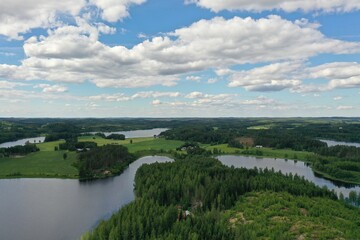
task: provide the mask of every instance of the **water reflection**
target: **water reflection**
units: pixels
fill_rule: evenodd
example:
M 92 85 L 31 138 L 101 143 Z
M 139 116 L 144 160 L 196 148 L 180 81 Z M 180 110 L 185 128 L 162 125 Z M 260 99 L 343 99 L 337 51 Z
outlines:
M 303 177 L 308 180 L 321 187 L 326 186 L 329 190 L 333 190 L 338 194 L 342 193 L 346 196 L 348 196 L 350 191 L 360 192 L 360 186 L 356 185 L 342 183 L 325 179 L 316 175 L 312 170 L 306 163 L 299 161 L 287 160 L 283 159 L 263 158 L 252 157 L 244 156 L 240 156 L 226 155 L 217 157 L 224 165 L 238 167 L 238 168 L 243 167 L 248 169 L 252 169 L 256 167 L 264 169 L 266 168 L 270 169 L 272 168 L 276 171 L 280 171 L 284 174 L 296 174 Z
M 87 182 L 79 182 L 78 180 L 56 179 L 6 179 L 0 180 L 0 239 L 4 239 L 8 240 L 17 239 L 31 240 L 36 239 L 50 239 L 58 240 L 77 239 L 85 232 L 93 227 L 102 219 L 109 217 L 114 212 L 124 205 L 134 200 L 133 185 L 134 177 L 137 170 L 143 163 L 166 162 L 173 161 L 170 158 L 158 156 L 152 156 L 139 159 L 133 163 L 119 176 L 103 180 Z

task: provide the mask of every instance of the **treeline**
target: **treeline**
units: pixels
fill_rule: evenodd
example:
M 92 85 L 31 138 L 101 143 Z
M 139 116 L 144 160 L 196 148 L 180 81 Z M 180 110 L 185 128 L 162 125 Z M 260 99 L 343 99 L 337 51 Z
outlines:
M 60 123 L 54 123 L 48 124 L 43 127 L 43 129 L 47 134 L 44 141 L 47 142 L 60 140 L 65 139 L 63 140 L 73 139 L 77 138 L 80 135 L 81 129 L 77 126 L 73 124 L 62 122 L 58 122 Z
M 214 136 L 218 133 L 226 133 L 225 138 L 236 136 L 256 136 L 259 132 L 266 131 L 270 132 L 275 131 L 286 133 L 296 136 L 302 136 L 310 138 L 321 138 L 352 142 L 360 142 L 360 135 L 358 134 L 360 130 L 360 122 L 359 118 L 211 118 L 203 119 L 199 118 L 193 119 L 189 118 L 185 119 L 124 119 L 118 118 L 106 119 L 54 119 L 48 118 L 30 119 L 2 118 L 0 121 L 0 143 L 10 141 L 17 140 L 22 138 L 39 136 L 40 134 L 44 134 L 48 135 L 64 133 L 71 133 L 75 134 L 87 132 L 112 132 L 141 129 L 162 128 L 185 128 L 194 127 L 194 130 L 205 126 L 211 132 L 201 140 L 195 136 L 189 136 L 194 141 L 210 143 L 225 143 L 220 136 Z M 256 130 L 248 129 L 254 126 L 268 125 L 272 126 L 267 130 Z M 55 140 L 67 138 L 59 136 L 51 139 Z M 191 139 L 182 139 L 185 141 L 191 141 Z
M 59 146 L 59 150 L 80 151 L 86 151 L 94 148 L 97 147 L 97 143 L 88 141 L 86 142 L 78 142 L 78 139 L 76 138 L 70 138 L 65 140 L 65 143 L 60 143 Z
M 14 123 L 6 121 L 0 121 L 0 144 L 6 142 L 15 141 L 21 139 L 34 137 L 39 136 L 41 132 L 38 125 L 30 123 L 28 124 L 24 124 Z
M 285 133 L 274 131 L 263 131 L 256 134 L 254 138 L 255 145 L 261 145 L 267 147 L 279 149 L 291 149 L 297 151 L 308 151 L 312 152 L 316 151 L 320 148 L 326 147 L 327 144 L 318 140 L 303 136 L 294 134 Z
M 224 167 L 218 160 L 201 156 L 189 156 L 185 159 L 179 160 L 173 163 L 145 165 L 138 169 L 135 180 L 135 187 L 136 196 L 140 198 L 153 199 L 161 205 L 179 204 L 185 207 L 189 207 L 193 205 L 202 206 L 201 210 L 208 210 L 213 208 L 221 210 L 226 209 L 232 206 L 239 196 L 247 192 L 263 190 L 282 191 L 286 191 L 294 195 L 323 196 L 336 199 L 336 195 L 328 190 L 320 188 L 298 176 L 285 176 L 267 169 L 263 170 L 252 170 Z
M 123 134 L 116 134 L 114 133 L 110 134 L 107 136 L 103 133 L 101 133 L 99 132 L 92 135 L 97 136 L 104 138 L 105 139 L 121 140 L 125 140 L 125 135 Z M 87 135 L 91 135 L 89 134 L 84 134 Z
M 315 152 L 320 155 L 325 156 L 330 156 L 334 157 L 347 159 L 355 162 L 359 162 L 360 164 L 360 149 L 359 147 L 351 146 L 337 145 L 335 146 L 318 148 Z
M 23 146 L 15 146 L 7 148 L 0 148 L 0 158 L 3 157 L 8 157 L 18 155 L 22 155 L 20 156 L 26 155 L 30 153 L 39 151 L 39 148 L 34 144 L 27 144 Z
M 360 143 L 360 128 L 359 119 L 353 119 L 352 121 L 332 119 L 331 121 L 326 122 L 326 119 L 322 124 L 311 123 L 300 125 L 292 130 L 298 134 L 304 134 L 310 137 L 315 138 L 329 139 L 339 141 L 352 142 L 356 142 Z
M 345 159 L 330 157 L 323 157 L 319 156 L 313 160 L 312 165 L 313 170 L 314 170 L 328 178 L 345 182 L 357 184 L 360 183 L 360 163 L 358 162 L 350 161 Z
M 231 138 L 232 140 L 232 135 L 230 131 L 222 129 L 222 130 L 208 126 L 204 126 L 198 125 L 200 126 L 184 126 L 172 129 L 166 131 L 161 133 L 160 136 L 170 140 L 180 140 L 188 142 L 200 142 L 200 143 L 216 145 L 217 144 L 227 143 Z
M 281 149 L 291 149 L 297 151 L 315 151 L 320 148 L 326 147 L 327 144 L 318 140 L 298 134 L 292 134 L 291 132 L 283 130 L 271 129 L 262 131 L 256 130 L 235 129 L 230 127 L 226 128 L 225 127 L 217 128 L 206 126 L 186 126 L 168 130 L 160 134 L 160 136 L 173 140 L 180 140 L 188 142 L 199 142 L 199 143 L 215 145 L 220 144 L 227 143 L 230 147 L 243 148 L 243 144 L 240 144 L 239 137 L 246 137 L 254 139 L 254 145 L 260 145 L 267 147 Z
M 119 145 L 104 145 L 106 146 L 98 147 L 94 148 L 88 151 L 85 151 L 78 154 L 78 159 L 76 165 L 79 171 L 79 176 L 81 180 L 88 179 L 100 178 L 117 174 L 121 173 L 131 162 L 135 160 L 135 157 L 129 153 L 127 148 L 123 146 Z
M 149 239 L 153 240 L 158 239 L 202 239 L 206 240 L 211 239 L 234 239 L 234 233 L 227 225 L 225 221 L 220 221 L 220 212 L 216 210 L 202 213 L 198 215 L 189 217 L 179 222 L 179 215 L 181 211 L 176 205 L 164 206 L 160 205 L 156 202 L 149 200 L 137 199 L 132 203 L 124 207 L 107 221 L 101 222 L 98 227 L 91 232 L 84 235 L 81 239 L 84 240 L 112 239 L 110 240 L 131 239 Z
M 320 148 L 315 151 L 318 155 L 316 155 L 312 162 L 313 169 L 328 177 L 335 178 L 335 179 L 352 183 L 360 183 L 360 148 L 355 147 L 351 146 L 344 146 L 336 145 L 338 146 L 326 147 Z
M 293 222 L 294 226 L 301 221 L 308 221 L 315 225 L 324 220 L 329 221 L 321 224 L 324 231 L 317 237 L 327 236 L 353 238 L 359 235 L 360 219 L 360 210 L 348 207 L 337 201 L 334 193 L 319 187 L 297 176 L 287 176 L 268 170 L 253 170 L 229 168 L 224 166 L 217 160 L 198 156 L 191 156 L 171 163 L 158 163 L 141 166 L 137 172 L 135 182 L 136 200 L 123 208 L 111 217 L 110 220 L 101 222 L 97 228 L 83 236 L 83 240 L 88 239 L 254 239 L 272 236 L 277 239 L 280 235 L 283 239 L 296 238 L 290 230 L 292 226 L 286 221 L 278 221 L 279 225 L 275 228 L 266 223 L 274 214 L 269 217 L 266 213 L 271 205 L 267 203 L 278 196 L 277 204 L 272 201 L 278 209 L 283 209 L 283 214 L 278 217 L 286 215 L 286 210 L 291 206 L 289 217 L 296 217 Z M 249 221 L 242 216 L 246 215 L 243 208 L 234 207 L 238 204 L 243 204 L 247 201 L 253 201 L 252 198 L 246 199 L 242 197 L 252 193 L 266 191 L 277 192 L 270 198 L 260 198 L 265 203 L 262 208 L 253 212 L 252 218 L 257 218 L 261 222 Z M 314 234 L 318 228 L 301 228 L 299 235 L 304 234 L 317 238 Z M 309 209 L 314 202 L 324 203 L 320 209 Z M 340 220 L 332 221 L 334 215 Z M 228 215 L 235 210 L 234 217 Z M 280 195 L 287 191 L 286 195 Z M 310 199 L 317 197 L 315 201 Z M 340 217 L 346 219 L 341 221 Z M 298 207 L 295 212 L 294 207 Z M 279 210 L 275 213 L 280 214 Z M 286 202 L 288 198 L 290 203 Z

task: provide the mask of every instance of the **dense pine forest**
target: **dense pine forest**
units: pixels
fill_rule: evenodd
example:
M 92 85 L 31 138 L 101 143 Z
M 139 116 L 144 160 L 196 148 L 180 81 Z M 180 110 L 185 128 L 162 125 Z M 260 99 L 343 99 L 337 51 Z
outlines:
M 6 148 L 0 148 L 0 158 L 4 157 L 17 156 L 22 156 L 30 153 L 39 151 L 39 148 L 35 145 L 37 144 L 32 144 L 28 143 L 23 146 L 17 146 Z
M 111 175 L 115 175 L 123 171 L 131 162 L 135 160 L 135 156 L 129 153 L 127 148 L 123 146 L 119 145 L 107 145 L 100 147 L 96 147 L 87 151 L 81 152 L 78 156 L 78 160 L 76 165 L 79 170 L 79 177 L 83 180 L 88 179 L 99 178 Z
M 302 179 L 296 176 L 287 176 L 268 170 L 250 170 L 225 167 L 217 160 L 201 156 L 190 156 L 172 163 L 144 165 L 137 171 L 135 183 L 136 200 L 122 209 L 107 221 L 103 221 L 99 226 L 90 233 L 84 235 L 82 239 L 260 239 L 295 239 L 299 237 L 303 239 L 333 239 L 337 238 L 356 239 L 360 234 L 360 210 L 337 200 L 335 194 Z

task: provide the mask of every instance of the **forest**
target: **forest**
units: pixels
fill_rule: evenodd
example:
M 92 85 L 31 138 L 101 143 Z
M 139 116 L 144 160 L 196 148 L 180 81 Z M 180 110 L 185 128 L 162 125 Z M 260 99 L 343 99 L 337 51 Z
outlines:
M 214 130 L 203 139 L 194 139 L 194 141 L 203 142 L 223 142 L 223 137 L 216 134 L 216 129 L 225 134 L 225 139 L 234 135 L 252 136 L 261 135 L 263 131 L 258 131 L 257 129 L 266 129 L 270 134 L 287 133 L 291 135 L 304 136 L 311 138 L 316 138 L 331 139 L 341 141 L 360 142 L 360 137 L 358 133 L 360 130 L 360 118 L 192 118 L 185 118 L 181 119 L 173 118 L 131 118 L 77 119 L 41 118 L 32 119 L 14 118 L 0 118 L 0 143 L 6 142 L 28 137 L 34 137 L 43 134 L 47 135 L 64 133 L 69 134 L 74 134 L 90 132 L 110 132 L 143 129 L 162 128 L 187 128 L 191 127 L 198 128 L 211 128 Z M 196 137 L 194 133 L 192 137 Z
M 39 151 L 39 148 L 35 145 L 37 144 L 30 144 L 30 143 L 23 146 L 15 146 L 7 148 L 0 148 L 0 158 L 5 157 L 18 156 L 22 156 L 30 153 Z
M 310 163 L 314 170 L 325 177 L 350 183 L 360 183 L 360 148 L 339 146 L 335 147 L 328 147 L 326 143 L 318 140 L 322 138 L 335 140 L 359 142 L 360 119 L 356 118 L 243 118 L 171 119 L 134 119 L 128 118 L 118 119 L 12 119 L 0 119 L 0 142 L 18 139 L 22 137 L 33 137 L 41 134 L 45 136 L 45 142 L 66 141 L 58 144 L 57 149 L 75 151 L 94 148 L 97 144 L 90 139 L 87 143 L 81 143 L 77 141 L 88 132 L 98 132 L 92 136 L 112 140 L 122 140 L 126 137 L 121 134 L 111 134 L 107 137 L 102 131 L 113 131 L 143 129 L 158 127 L 170 129 L 161 134 L 160 137 L 167 140 L 179 140 L 187 143 L 214 146 L 225 144 L 229 147 L 238 149 L 237 154 L 263 156 L 263 152 L 259 149 L 250 149 L 256 146 L 266 147 L 275 150 L 279 149 L 305 152 L 309 153 L 308 157 L 299 159 Z M 212 154 L 223 154 L 219 147 L 210 150 Z M 5 153 L 13 150 L 2 150 L 2 156 L 16 155 L 16 153 Z M 297 159 L 297 154 L 295 153 L 290 156 L 286 155 L 280 157 L 293 157 Z M 193 151 L 204 151 L 200 148 L 187 149 Z M 25 151 L 17 155 L 23 155 L 32 151 Z
M 121 134 L 111 134 L 107 137 L 102 131 L 113 131 L 143 129 L 158 127 L 170 129 L 159 136 L 167 140 L 179 140 L 183 142 L 214 146 L 225 144 L 230 147 L 239 149 L 237 154 L 263 156 L 263 151 L 256 149 L 247 149 L 256 146 L 266 147 L 275 150 L 279 149 L 315 153 L 307 157 L 299 159 L 309 162 L 314 170 L 325 177 L 350 183 L 360 183 L 360 162 L 360 150 L 354 147 L 329 147 L 319 139 L 323 138 L 335 140 L 359 142 L 360 119 L 356 118 L 222 118 L 193 119 L 189 118 L 181 119 L 134 119 L 128 118 L 120 119 L 0 119 L 0 142 L 15 140 L 24 137 L 33 137 L 41 134 L 45 136 L 45 142 L 64 141 L 58 144 L 57 149 L 62 150 L 76 151 L 80 149 L 90 149 L 96 147 L 96 143 L 91 143 L 91 139 L 86 143 L 79 143 L 78 138 L 89 132 L 98 132 L 92 136 L 112 140 L 122 140 L 126 137 Z M 223 154 L 220 148 L 210 150 L 212 154 Z M 2 150 L 2 156 L 9 156 L 6 150 Z M 189 151 L 202 151 L 200 147 Z M 291 156 L 281 156 L 285 158 L 297 156 L 296 153 Z M 30 153 L 25 151 L 18 155 Z
M 76 165 L 79 171 L 80 180 L 84 180 L 98 178 L 115 175 L 121 173 L 131 162 L 135 160 L 135 156 L 129 153 L 127 148 L 123 146 L 119 145 L 104 145 L 106 146 L 91 148 L 93 149 L 79 153 L 78 158 Z
M 92 231 L 84 235 L 81 239 L 294 239 L 298 238 L 307 239 L 333 239 L 337 238 L 356 239 L 360 234 L 360 210 L 337 200 L 336 195 L 324 188 L 320 188 L 309 182 L 297 176 L 287 176 L 268 170 L 250 170 L 225 167 L 218 160 L 198 155 L 190 155 L 186 158 L 177 160 L 172 163 L 157 163 L 140 167 L 136 175 L 135 182 L 136 200 L 120 210 L 107 221 L 103 221 Z
M 279 125 L 272 128 L 259 130 L 255 129 L 247 129 L 243 131 L 229 127 L 228 129 L 203 126 L 184 126 L 167 130 L 160 135 L 167 139 L 174 139 L 205 144 L 215 145 L 225 143 L 230 147 L 239 148 L 238 154 L 263 156 L 262 151 L 258 149 L 252 150 L 244 149 L 246 144 L 248 148 L 249 147 L 259 146 L 274 149 L 279 149 L 310 152 L 315 154 L 309 155 L 306 160 L 309 162 L 314 170 L 325 177 L 350 183 L 360 183 L 360 148 L 349 146 L 336 146 L 328 147 L 325 143 L 310 135 L 319 136 L 323 133 L 323 129 L 327 127 L 331 129 L 330 124 L 320 125 L 316 134 L 308 134 L 308 131 L 303 126 L 299 127 L 303 132 L 294 128 L 286 131 L 288 123 L 284 123 L 283 125 Z M 250 139 L 252 143 L 248 145 L 241 139 Z M 215 148 L 213 154 L 222 154 Z M 309 129 L 317 130 L 312 128 L 310 123 Z M 348 127 L 352 129 L 356 127 Z

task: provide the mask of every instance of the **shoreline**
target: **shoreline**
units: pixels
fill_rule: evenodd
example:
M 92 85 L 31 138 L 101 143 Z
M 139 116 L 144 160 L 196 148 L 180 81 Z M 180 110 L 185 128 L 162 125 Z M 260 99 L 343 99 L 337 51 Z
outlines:
M 130 164 L 143 157 L 150 156 L 154 156 L 156 155 L 169 157 L 175 159 L 175 157 L 172 153 L 164 152 L 156 150 L 145 150 L 136 153 L 136 159 L 131 162 L 120 171 L 116 173 L 107 175 L 100 175 L 96 177 L 92 178 L 84 179 L 80 179 L 78 175 L 68 175 L 46 174 L 31 174 L 29 175 L 25 174 L 13 175 L 5 175 L 0 176 L 0 180 L 3 179 L 15 179 L 28 178 L 51 179 L 77 179 L 80 181 L 90 181 L 94 180 L 110 178 L 111 177 L 115 177 L 123 173 L 127 169 Z M 228 153 L 212 154 L 211 157 L 231 155 L 238 156 L 250 157 L 267 158 L 279 159 L 296 161 L 300 161 L 308 164 L 312 171 L 320 177 L 328 180 L 342 184 L 359 185 L 360 187 L 360 182 L 356 182 L 345 180 L 335 178 L 326 173 L 317 170 L 313 168 L 312 163 L 310 160 L 303 159 L 299 158 L 295 159 L 290 157 L 289 158 L 279 157 L 275 157 L 276 153 L 272 155 L 265 152 L 263 152 L 263 155 L 248 154 L 244 154 L 240 152 L 241 153 Z

